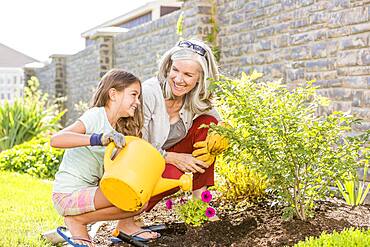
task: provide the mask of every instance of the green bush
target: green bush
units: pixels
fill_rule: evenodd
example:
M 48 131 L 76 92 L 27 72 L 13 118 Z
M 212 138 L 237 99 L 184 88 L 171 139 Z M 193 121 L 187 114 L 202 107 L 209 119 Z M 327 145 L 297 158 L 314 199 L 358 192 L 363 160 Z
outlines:
M 24 99 L 19 98 L 12 104 L 10 104 L 6 101 L 3 106 L 0 106 L 0 151 L 11 148 L 15 145 L 20 144 L 31 139 L 39 134 L 58 129 L 60 120 L 64 113 L 65 112 L 59 112 L 56 104 L 48 106 L 47 101 L 47 95 L 42 93 L 38 90 L 39 86 L 39 83 L 36 77 L 33 77 L 28 81 L 28 85 L 25 89 Z
M 228 200 L 232 200 L 245 199 L 249 201 L 257 201 L 262 198 L 263 198 L 266 193 L 266 189 L 268 184 L 266 176 L 261 175 L 257 172 L 250 169 L 244 160 L 238 163 L 233 160 L 229 160 L 229 162 L 225 162 L 225 159 L 222 157 L 218 157 L 215 168 L 218 176 L 216 182 L 216 189 L 222 193 L 222 197 Z
M 61 162 L 63 156 L 64 150 L 60 149 L 51 148 L 49 144 L 49 138 L 43 137 L 38 136 L 29 141 L 19 145 L 14 146 L 12 149 L 6 150 L 0 153 L 0 170 L 6 170 L 29 174 L 36 177 L 45 178 L 53 178 L 58 169 Z
M 301 241 L 297 244 L 293 246 L 296 247 L 352 247 L 368 247 L 370 242 L 370 230 L 358 229 L 349 228 L 351 229 L 346 229 L 339 233 L 334 230 L 333 234 L 322 233 L 319 238 L 312 237 L 306 238 L 305 242 Z
M 353 138 L 346 137 L 345 133 L 351 130 L 351 125 L 355 122 L 354 118 L 339 112 L 334 112 L 327 116 L 318 116 L 317 111 L 320 106 L 328 105 L 328 99 L 319 96 L 316 92 L 316 88 L 309 82 L 302 86 L 290 90 L 280 82 L 256 82 L 262 75 L 258 73 L 254 73 L 249 76 L 244 73 L 240 79 L 235 80 L 224 77 L 212 84 L 217 97 L 218 108 L 225 119 L 229 121 L 231 127 L 227 128 L 212 125 L 212 129 L 230 137 L 230 148 L 224 155 L 226 163 L 234 162 L 244 164 L 267 176 L 272 190 L 276 192 L 281 200 L 287 204 L 284 215 L 287 219 L 295 215 L 304 220 L 311 215 L 315 200 L 324 199 L 331 192 L 330 187 L 335 185 L 335 181 L 348 172 L 356 173 L 356 168 L 364 165 L 366 161 L 360 154 L 364 154 L 369 151 L 363 147 L 363 142 Z

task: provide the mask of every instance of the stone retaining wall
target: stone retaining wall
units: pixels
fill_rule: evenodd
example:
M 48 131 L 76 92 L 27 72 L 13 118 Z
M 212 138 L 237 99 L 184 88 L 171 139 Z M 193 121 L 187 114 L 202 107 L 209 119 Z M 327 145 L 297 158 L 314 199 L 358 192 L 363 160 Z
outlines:
M 298 1 L 290 0 L 227 1 L 217 0 L 218 15 L 217 19 L 220 30 L 218 37 L 221 49 L 221 66 L 224 72 L 234 76 L 243 71 L 249 71 L 253 69 L 263 72 L 267 78 L 281 78 L 289 84 L 295 84 L 310 80 L 316 79 L 316 84 L 321 86 L 320 93 L 332 99 L 333 103 L 331 109 L 349 111 L 366 120 L 361 129 L 370 129 L 370 1 L 331 0 L 325 1 L 303 0 Z

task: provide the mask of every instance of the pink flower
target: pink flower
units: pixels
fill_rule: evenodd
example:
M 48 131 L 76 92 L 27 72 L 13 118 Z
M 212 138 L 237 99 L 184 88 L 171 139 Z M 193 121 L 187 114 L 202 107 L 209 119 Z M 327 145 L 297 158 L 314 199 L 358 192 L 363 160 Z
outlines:
M 173 203 L 171 199 L 168 199 L 166 202 L 166 208 L 170 210 L 171 208 L 172 210 Z
M 210 191 L 206 190 L 207 191 L 202 192 L 201 197 L 202 197 L 202 201 L 208 203 L 212 200 L 212 193 L 211 195 Z
M 214 208 L 210 207 L 208 207 L 205 212 L 205 215 L 209 218 L 213 217 L 214 215 L 215 217 L 216 212 Z

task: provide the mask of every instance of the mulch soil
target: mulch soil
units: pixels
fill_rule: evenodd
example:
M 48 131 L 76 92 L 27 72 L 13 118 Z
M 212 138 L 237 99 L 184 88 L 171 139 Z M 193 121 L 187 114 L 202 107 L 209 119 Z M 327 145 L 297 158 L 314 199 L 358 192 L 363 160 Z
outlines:
M 296 219 L 285 221 L 281 218 L 282 212 L 281 208 L 271 207 L 267 202 L 256 205 L 247 205 L 231 203 L 227 205 L 223 202 L 218 201 L 214 201 L 212 206 L 216 208 L 220 220 L 212 222 L 208 222 L 201 227 L 195 228 L 187 226 L 178 219 L 174 211 L 166 209 L 164 201 L 160 203 L 149 213 L 144 214 L 140 219 L 145 225 L 149 225 L 163 223 L 167 224 L 167 229 L 161 231 L 161 237 L 154 241 L 149 242 L 148 246 L 226 246 L 291 246 L 309 236 L 318 236 L 324 231 L 328 232 L 339 231 L 351 227 L 359 227 L 370 229 L 370 206 L 363 206 L 352 208 L 346 205 L 342 200 L 332 199 L 329 201 L 324 201 L 318 202 L 315 211 L 315 217 L 308 220 L 306 222 Z M 131 246 L 125 243 L 113 244 L 109 241 L 111 233 L 115 226 L 115 222 L 106 222 L 101 227 L 94 239 L 96 246 Z

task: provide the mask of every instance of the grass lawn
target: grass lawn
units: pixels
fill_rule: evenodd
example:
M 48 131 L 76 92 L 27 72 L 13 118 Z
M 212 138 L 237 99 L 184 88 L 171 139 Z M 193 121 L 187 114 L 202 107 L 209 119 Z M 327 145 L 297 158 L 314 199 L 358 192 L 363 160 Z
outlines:
M 41 233 L 55 228 L 63 223 L 62 217 L 57 214 L 52 205 L 51 198 L 52 182 L 35 178 L 28 175 L 0 171 L 0 247 L 28 246 L 33 247 L 48 246 L 52 246 L 40 238 Z

